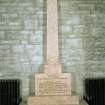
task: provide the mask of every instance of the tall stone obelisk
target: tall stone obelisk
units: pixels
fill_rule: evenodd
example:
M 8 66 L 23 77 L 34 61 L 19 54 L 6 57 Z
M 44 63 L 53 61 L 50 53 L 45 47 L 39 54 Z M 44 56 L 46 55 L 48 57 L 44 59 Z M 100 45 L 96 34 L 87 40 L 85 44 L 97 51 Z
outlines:
M 57 11 L 58 13 L 57 6 L 57 0 L 47 0 L 47 46 L 46 44 L 47 48 L 47 55 L 46 53 L 47 60 L 47 64 L 56 64 L 60 61 L 57 60 L 59 60 L 58 45 L 58 15 Z
M 46 55 L 46 59 L 45 64 L 43 69 L 44 71 L 44 73 L 41 73 L 35 74 L 35 96 L 33 97 L 29 97 L 28 100 L 28 105 L 62 105 L 79 105 L 79 97 L 77 96 L 71 96 L 71 74 L 69 73 L 62 73 L 61 66 L 59 62 L 59 58 L 58 47 L 58 17 L 57 0 L 47 0 L 47 40 L 46 49 L 47 47 Z
M 46 51 L 47 49 L 46 54 L 46 58 L 45 73 L 51 74 L 49 73 L 53 74 L 56 74 L 61 72 L 61 65 L 59 63 L 59 53 L 58 49 L 59 51 L 58 34 L 58 9 L 57 0 L 47 0 L 47 40 L 46 49 L 47 47 Z

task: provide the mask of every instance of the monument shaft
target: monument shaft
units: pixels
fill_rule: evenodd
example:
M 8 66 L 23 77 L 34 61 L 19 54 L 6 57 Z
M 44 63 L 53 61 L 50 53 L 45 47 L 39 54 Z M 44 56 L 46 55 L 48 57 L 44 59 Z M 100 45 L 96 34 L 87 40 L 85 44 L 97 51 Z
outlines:
M 46 54 L 47 58 L 47 64 L 57 64 L 58 62 L 59 57 L 57 56 L 59 56 L 58 51 L 58 13 L 57 4 L 57 0 L 47 0 L 47 56 Z

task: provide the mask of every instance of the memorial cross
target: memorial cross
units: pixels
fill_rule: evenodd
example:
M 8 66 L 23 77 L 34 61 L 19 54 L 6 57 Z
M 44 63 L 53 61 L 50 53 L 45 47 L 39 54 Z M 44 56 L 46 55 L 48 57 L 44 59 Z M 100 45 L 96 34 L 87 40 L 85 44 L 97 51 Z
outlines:
M 47 33 L 46 56 L 46 60 L 43 70 L 44 68 L 44 73 L 35 73 L 35 96 L 32 97 L 32 96 L 28 98 L 28 105 L 61 105 L 79 105 L 79 97 L 77 96 L 72 96 L 71 93 L 71 73 L 62 73 L 61 70 L 61 66 L 59 62 L 58 44 L 58 18 L 57 0 L 47 0 Z
M 46 56 L 46 60 L 43 70 L 44 68 L 44 73 L 36 74 L 35 75 L 35 89 L 36 95 L 71 95 L 71 73 L 63 73 L 61 72 L 62 70 L 61 64 L 59 62 L 58 43 L 58 21 L 57 0 L 47 0 L 47 41 L 46 48 L 47 46 Z

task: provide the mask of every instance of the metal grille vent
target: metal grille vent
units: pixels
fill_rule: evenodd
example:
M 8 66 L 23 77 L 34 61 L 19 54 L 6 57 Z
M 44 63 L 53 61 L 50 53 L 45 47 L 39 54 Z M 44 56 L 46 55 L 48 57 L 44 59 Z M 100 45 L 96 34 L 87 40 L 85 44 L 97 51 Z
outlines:
M 20 99 L 20 81 L 18 80 L 0 80 L 0 105 L 19 105 Z
M 101 78 L 99 79 L 86 79 L 85 82 L 85 93 L 84 98 L 87 102 L 89 105 L 105 105 L 105 79 Z

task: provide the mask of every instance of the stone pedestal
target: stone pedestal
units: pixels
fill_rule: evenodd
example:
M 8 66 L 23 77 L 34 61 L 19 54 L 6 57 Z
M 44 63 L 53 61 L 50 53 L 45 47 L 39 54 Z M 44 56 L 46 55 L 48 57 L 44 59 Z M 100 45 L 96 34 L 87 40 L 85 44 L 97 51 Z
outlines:
M 46 72 L 43 74 L 35 74 L 35 94 L 38 95 L 42 95 L 40 96 L 45 95 L 43 96 L 48 95 L 71 95 L 71 74 L 69 73 L 61 73 L 60 70 L 61 70 L 61 66 L 58 65 L 56 66 L 53 65 L 52 67 L 52 65 L 50 66 L 47 65 L 48 68 L 46 69 L 45 70 Z M 51 72 L 50 72 L 46 71 L 48 69 L 50 69 L 48 70 L 52 69 Z M 58 71 L 60 72 L 56 72 L 57 71 Z
M 45 65 L 44 72 L 45 70 L 45 73 L 35 74 L 35 96 L 32 96 L 28 98 L 28 105 L 79 105 L 79 97 L 75 95 L 72 95 L 71 92 L 71 74 L 69 73 L 61 73 L 61 66 L 59 65 Z M 51 69 L 49 71 L 51 70 L 51 73 L 50 71 L 49 73 L 47 69 Z

